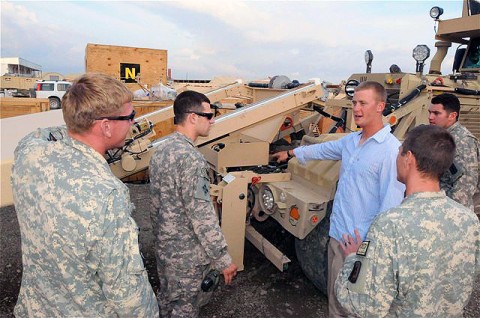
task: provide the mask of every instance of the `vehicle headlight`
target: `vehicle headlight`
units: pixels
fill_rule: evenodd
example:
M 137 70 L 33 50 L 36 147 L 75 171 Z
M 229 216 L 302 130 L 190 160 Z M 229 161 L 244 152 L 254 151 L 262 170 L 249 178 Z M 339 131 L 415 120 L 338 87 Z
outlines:
M 418 45 L 414 48 L 412 57 L 419 63 L 423 63 L 430 55 L 430 49 L 425 45 Z
M 260 202 L 264 212 L 268 213 L 268 212 L 272 213 L 275 205 L 275 200 L 273 192 L 271 188 L 266 185 L 263 185 L 260 189 Z
M 443 9 L 437 6 L 435 6 L 431 8 L 430 12 L 430 16 L 434 19 L 438 19 L 443 13 Z

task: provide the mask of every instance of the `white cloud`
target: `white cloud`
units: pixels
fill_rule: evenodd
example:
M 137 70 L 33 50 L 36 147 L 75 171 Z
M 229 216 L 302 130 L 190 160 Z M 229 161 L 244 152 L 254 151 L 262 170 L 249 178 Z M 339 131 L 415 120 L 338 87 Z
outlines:
M 351 73 L 364 71 L 363 52 L 370 48 L 374 54 L 373 70 L 379 72 L 386 71 L 391 64 L 396 63 L 405 71 L 413 71 L 415 65 L 410 53 L 416 44 L 426 43 L 433 50 L 434 39 L 433 22 L 428 16 L 428 10 L 437 2 L 359 1 L 226 1 L 158 1 L 136 2 L 72 1 L 46 2 L 42 1 L 26 2 L 1 1 L 1 32 L 2 56 L 20 56 L 43 66 L 45 71 L 57 71 L 63 73 L 78 73 L 84 71 L 84 56 L 87 43 L 92 43 L 163 49 L 168 50 L 168 67 L 172 68 L 174 76 L 207 79 L 220 74 L 251 79 L 282 74 L 302 80 L 317 77 L 334 82 L 348 77 Z M 447 8 L 444 15 L 448 18 L 459 16 L 461 12 L 461 2 L 440 2 Z M 452 51 L 444 64 L 451 60 Z
M 2 18 L 5 14 L 6 17 L 17 17 L 10 22 L 22 27 L 27 27 L 33 23 L 34 24 L 38 22 L 38 20 L 35 13 L 27 10 L 27 8 L 22 5 L 18 5 L 11 2 L 4 1 L 1 6 L 2 12 Z

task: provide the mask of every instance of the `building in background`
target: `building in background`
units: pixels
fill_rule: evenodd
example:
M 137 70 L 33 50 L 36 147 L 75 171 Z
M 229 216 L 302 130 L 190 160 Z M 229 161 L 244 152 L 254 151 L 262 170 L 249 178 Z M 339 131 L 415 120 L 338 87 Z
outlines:
M 42 76 L 42 66 L 19 57 L 7 57 L 5 58 L 0 58 L 0 62 L 1 66 L 0 72 L 2 76 L 27 77 L 38 78 Z

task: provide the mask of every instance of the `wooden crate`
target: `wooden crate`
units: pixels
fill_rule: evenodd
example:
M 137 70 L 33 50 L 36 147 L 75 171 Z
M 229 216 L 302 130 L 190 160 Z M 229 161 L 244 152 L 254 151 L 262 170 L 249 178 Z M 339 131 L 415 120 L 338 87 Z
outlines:
M 161 82 L 166 85 L 167 75 L 167 50 L 118 46 L 95 44 L 88 43 L 86 49 L 85 62 L 86 68 L 86 72 L 97 72 L 104 73 L 123 81 L 128 88 L 132 91 L 140 89 L 139 83 L 135 81 L 135 77 L 140 73 L 140 80 L 141 84 L 145 84 L 150 88 Z
M 35 85 L 36 80 L 39 80 L 39 78 L 24 77 L 6 76 L 1 76 L 0 79 L 0 88 L 5 89 L 22 89 L 26 90 L 33 89 Z
M 141 117 L 139 116 L 145 115 L 154 111 L 173 105 L 173 100 L 167 101 L 144 101 L 134 100 L 132 103 L 134 108 L 136 111 L 136 118 Z M 173 118 L 159 123 L 154 123 L 154 128 L 156 135 L 150 139 L 154 140 L 174 132 L 175 128 L 173 122 Z
M 35 113 L 46 111 L 50 110 L 49 100 L 45 98 L 21 98 L 5 97 L 0 99 L 0 118 L 5 118 Z

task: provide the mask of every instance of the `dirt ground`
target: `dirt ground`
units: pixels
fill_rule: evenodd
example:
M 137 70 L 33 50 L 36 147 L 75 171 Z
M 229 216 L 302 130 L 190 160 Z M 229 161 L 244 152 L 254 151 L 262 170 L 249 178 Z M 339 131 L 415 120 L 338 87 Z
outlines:
M 327 299 L 307 279 L 303 274 L 293 252 L 293 240 L 288 237 L 279 243 L 292 262 L 286 272 L 280 272 L 259 252 L 247 240 L 245 250 L 245 270 L 238 274 L 232 285 L 228 286 L 221 285 L 217 290 L 211 303 L 202 309 L 200 317 L 220 318 L 225 317 L 279 317 L 327 317 Z M 20 285 L 22 271 L 21 260 L 20 235 L 15 210 L 12 206 L 0 208 L 0 317 L 13 317 L 12 311 L 16 301 Z M 148 212 L 148 187 L 144 185 L 129 185 L 132 199 L 136 206 L 133 216 L 140 228 L 140 244 L 151 283 L 155 291 L 158 289 L 158 280 L 155 269 L 155 259 L 153 251 L 153 237 Z M 480 277 L 478 277 L 474 287 L 474 292 L 465 313 L 465 317 L 480 317 Z

